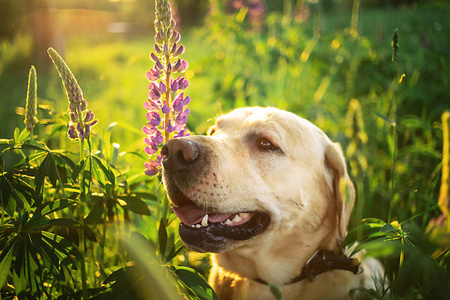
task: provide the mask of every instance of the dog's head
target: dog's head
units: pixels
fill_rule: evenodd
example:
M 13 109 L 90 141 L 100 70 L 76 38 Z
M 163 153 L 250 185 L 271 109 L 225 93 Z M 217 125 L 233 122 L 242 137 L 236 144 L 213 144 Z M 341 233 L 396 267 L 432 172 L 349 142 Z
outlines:
M 162 149 L 164 183 L 174 211 L 181 221 L 179 232 L 182 240 L 190 249 L 202 252 L 222 252 L 239 246 L 250 245 L 256 241 L 263 244 L 266 236 L 299 236 L 304 240 L 319 234 L 316 244 L 331 243 L 344 237 L 354 198 L 352 186 L 348 178 L 344 159 L 340 147 L 331 142 L 323 132 L 311 123 L 291 113 L 273 108 L 252 107 L 239 109 L 218 118 L 215 125 L 211 127 L 207 136 L 192 136 L 170 140 Z

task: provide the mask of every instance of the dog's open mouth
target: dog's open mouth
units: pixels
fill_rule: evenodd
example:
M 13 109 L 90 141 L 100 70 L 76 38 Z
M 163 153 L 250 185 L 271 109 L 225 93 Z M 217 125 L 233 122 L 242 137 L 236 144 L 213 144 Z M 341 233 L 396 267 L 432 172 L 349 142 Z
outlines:
M 181 204 L 172 208 L 175 213 L 181 221 L 179 231 L 181 239 L 191 248 L 196 251 L 203 252 L 221 252 L 233 241 L 240 241 L 247 240 L 265 231 L 270 223 L 270 216 L 264 212 L 256 211 L 229 213 L 221 213 L 213 210 L 209 210 L 198 206 L 184 195 L 171 202 Z

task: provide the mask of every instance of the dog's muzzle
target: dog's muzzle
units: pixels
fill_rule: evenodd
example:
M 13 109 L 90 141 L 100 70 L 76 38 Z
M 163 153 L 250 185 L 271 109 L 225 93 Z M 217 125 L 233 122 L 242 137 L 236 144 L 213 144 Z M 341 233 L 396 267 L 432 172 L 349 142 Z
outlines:
M 201 252 L 221 252 L 228 249 L 237 241 L 244 241 L 263 232 L 271 222 L 268 214 L 258 211 L 218 211 L 214 203 L 219 200 L 214 198 L 214 186 L 219 186 L 216 173 L 220 173 L 214 163 L 214 159 L 220 159 L 214 152 L 214 142 L 206 137 L 198 136 L 184 138 L 178 138 L 168 141 L 161 150 L 163 167 L 164 183 L 169 197 L 174 206 L 172 208 L 181 221 L 179 232 L 181 238 L 186 245 L 193 250 Z M 204 193 L 200 195 L 193 191 L 201 189 L 208 190 L 209 199 L 204 200 Z M 203 196 L 201 204 L 197 198 Z

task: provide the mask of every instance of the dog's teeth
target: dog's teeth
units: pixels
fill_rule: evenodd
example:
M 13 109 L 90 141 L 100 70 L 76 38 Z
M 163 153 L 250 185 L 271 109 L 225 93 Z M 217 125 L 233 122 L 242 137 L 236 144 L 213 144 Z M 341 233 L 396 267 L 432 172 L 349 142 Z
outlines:
M 238 215 L 237 215 L 230 221 L 235 222 L 239 222 L 243 219 Z
M 196 224 L 195 227 L 197 228 L 201 228 L 203 226 L 200 224 Z
M 231 225 L 232 223 L 233 222 L 229 219 L 228 219 L 223 223 L 226 225 Z
M 246 218 L 251 214 L 247 213 L 241 213 L 238 215 L 242 218 Z
M 208 226 L 208 214 L 204 214 L 206 215 L 204 216 L 201 222 L 201 226 L 206 227 Z

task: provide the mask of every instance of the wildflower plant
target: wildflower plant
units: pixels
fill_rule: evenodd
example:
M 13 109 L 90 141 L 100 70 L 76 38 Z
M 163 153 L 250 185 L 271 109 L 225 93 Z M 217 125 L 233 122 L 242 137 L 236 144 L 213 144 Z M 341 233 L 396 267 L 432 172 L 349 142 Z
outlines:
M 65 90 L 69 100 L 69 107 L 70 125 L 67 133 L 70 139 L 74 140 L 78 139 L 82 142 L 90 137 L 91 127 L 97 124 L 94 113 L 90 110 L 87 110 L 87 102 L 83 97 L 82 91 L 75 77 L 65 62 L 57 52 L 53 48 L 49 48 L 48 53 L 54 64 L 64 85 Z
M 37 81 L 36 70 L 34 66 L 31 66 L 29 73 L 28 84 L 26 104 L 26 111 L 24 123 L 25 123 L 27 131 L 32 132 L 33 128 L 37 124 L 38 120 L 36 116 L 37 114 Z
M 186 127 L 187 117 L 190 111 L 187 106 L 191 100 L 189 96 L 185 96 L 184 91 L 189 85 L 189 81 L 183 75 L 188 67 L 188 61 L 178 58 L 184 52 L 185 48 L 180 42 L 181 35 L 175 28 L 176 23 L 172 17 L 171 6 L 167 0 L 155 1 L 156 20 L 155 18 L 155 42 L 154 49 L 149 58 L 154 62 L 154 66 L 145 74 L 149 82 L 149 87 L 148 98 L 144 103 L 144 107 L 147 111 L 147 126 L 143 126 L 143 131 L 146 135 L 145 142 L 145 151 L 149 156 L 149 161 L 145 163 L 145 174 L 152 176 L 157 174 L 160 170 L 162 157 L 159 153 L 161 145 L 170 139 L 189 135 Z

